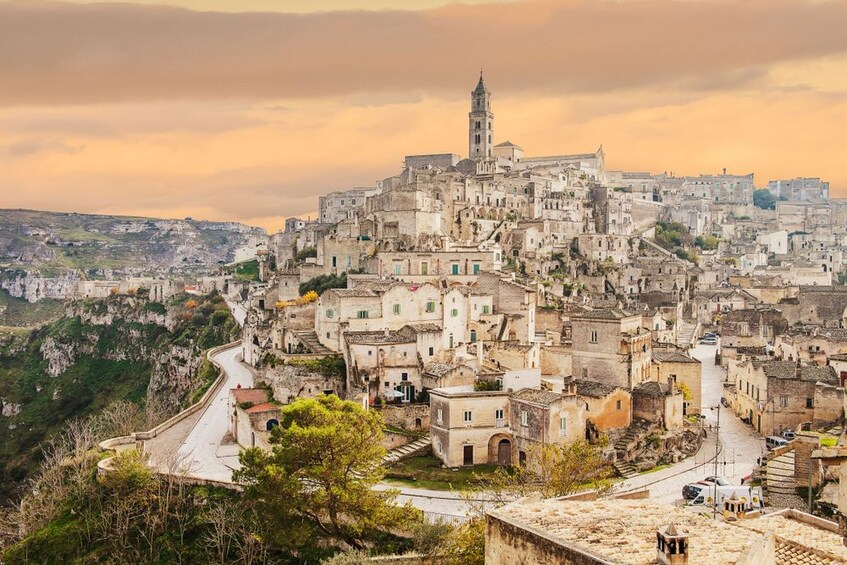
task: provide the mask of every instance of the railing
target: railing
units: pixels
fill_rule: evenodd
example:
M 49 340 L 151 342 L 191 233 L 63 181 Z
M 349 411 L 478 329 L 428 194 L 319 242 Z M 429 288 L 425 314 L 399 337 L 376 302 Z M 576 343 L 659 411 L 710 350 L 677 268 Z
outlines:
M 464 515 L 459 515 L 435 512 L 423 511 L 425 522 L 432 524 L 440 522 L 454 525 L 460 525 L 468 521 L 468 517 Z
M 505 427 L 505 419 L 501 418 L 499 419 L 495 419 L 495 427 L 500 428 Z

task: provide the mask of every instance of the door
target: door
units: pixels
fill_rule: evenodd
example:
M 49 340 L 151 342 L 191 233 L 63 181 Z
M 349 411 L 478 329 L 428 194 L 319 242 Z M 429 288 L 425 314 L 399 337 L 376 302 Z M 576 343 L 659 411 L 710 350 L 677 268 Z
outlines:
M 474 460 L 473 453 L 474 449 L 472 445 L 465 445 L 463 449 L 463 464 L 467 466 L 474 464 Z
M 507 439 L 502 439 L 498 445 L 498 454 L 497 461 L 499 465 L 505 465 L 503 466 L 511 465 L 511 442 Z

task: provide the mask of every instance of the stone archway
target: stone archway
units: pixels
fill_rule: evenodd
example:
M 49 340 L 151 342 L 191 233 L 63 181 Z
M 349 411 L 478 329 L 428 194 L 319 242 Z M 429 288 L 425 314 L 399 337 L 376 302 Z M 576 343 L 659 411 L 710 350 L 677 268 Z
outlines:
M 513 439 L 510 434 L 502 433 L 498 433 L 491 437 L 488 443 L 488 464 L 508 466 L 513 464 Z
M 275 427 L 279 426 L 279 422 L 277 419 L 274 418 L 270 419 L 266 422 L 266 431 L 270 431 Z

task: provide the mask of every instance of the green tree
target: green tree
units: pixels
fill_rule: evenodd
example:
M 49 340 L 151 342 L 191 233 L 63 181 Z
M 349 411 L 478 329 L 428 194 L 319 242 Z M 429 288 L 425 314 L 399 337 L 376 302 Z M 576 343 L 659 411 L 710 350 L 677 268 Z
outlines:
M 382 460 L 386 451 L 381 446 L 384 423 L 377 411 L 364 411 L 359 404 L 328 395 L 312 399 L 300 399 L 283 408 L 280 424 L 271 434 L 272 451 L 268 452 L 255 448 L 244 451 L 239 457 L 243 467 L 233 475 L 235 480 L 245 483 L 245 495 L 253 501 L 264 520 L 262 534 L 275 544 L 292 550 L 317 545 L 320 540 L 360 549 L 377 533 L 406 527 L 419 518 L 419 513 L 408 505 L 401 507 L 395 504 L 396 491 L 376 491 L 372 488 L 383 478 Z
M 753 196 L 753 204 L 758 207 L 764 209 L 774 210 L 776 206 L 776 200 L 767 188 L 754 191 Z
M 299 295 L 304 296 L 309 292 L 313 291 L 320 295 L 326 290 L 334 288 L 346 288 L 347 284 L 347 273 L 342 273 L 338 275 L 329 274 L 327 275 L 320 275 L 309 280 L 298 286 Z

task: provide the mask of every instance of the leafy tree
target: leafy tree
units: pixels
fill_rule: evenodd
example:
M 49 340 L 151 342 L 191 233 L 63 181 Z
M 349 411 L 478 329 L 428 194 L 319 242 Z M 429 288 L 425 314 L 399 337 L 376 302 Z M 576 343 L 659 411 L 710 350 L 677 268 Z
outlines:
M 705 251 L 717 249 L 719 243 L 719 239 L 713 236 L 697 236 L 693 242 L 694 245 Z
M 319 540 L 360 549 L 380 531 L 390 531 L 412 523 L 420 515 L 408 505 L 401 507 L 394 504 L 397 491 L 376 491 L 371 488 L 383 478 L 382 459 L 386 453 L 380 444 L 383 434 L 384 421 L 376 411 L 365 411 L 356 403 L 341 400 L 333 394 L 311 399 L 299 399 L 283 409 L 279 426 L 273 430 L 270 441 L 273 446 L 269 453 L 257 448 L 245 450 L 240 456 L 242 469 L 234 473 L 234 479 L 245 483 L 245 495 L 254 502 L 260 514 L 266 517 L 263 526 L 263 535 L 277 545 L 294 550 L 317 545 Z
M 753 196 L 753 204 L 762 209 L 774 210 L 776 206 L 776 200 L 767 188 L 754 191 Z
M 347 272 L 336 275 L 331 274 L 325 275 L 320 275 L 309 280 L 301 284 L 298 289 L 300 295 L 304 296 L 312 292 L 314 292 L 320 295 L 326 290 L 334 288 L 346 288 L 347 284 Z

